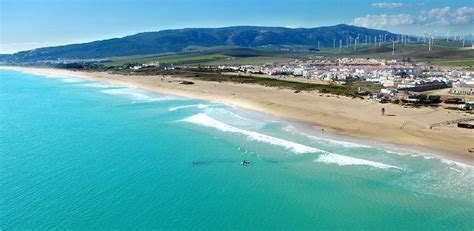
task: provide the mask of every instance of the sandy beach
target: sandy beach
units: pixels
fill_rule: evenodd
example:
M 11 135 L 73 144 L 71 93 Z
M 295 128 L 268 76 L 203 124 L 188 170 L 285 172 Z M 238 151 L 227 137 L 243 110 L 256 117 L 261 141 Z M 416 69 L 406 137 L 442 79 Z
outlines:
M 458 128 L 454 125 L 447 125 L 430 128 L 430 124 L 472 117 L 466 113 L 438 108 L 410 108 L 392 104 L 381 104 L 377 102 L 369 102 L 365 100 L 327 95 L 316 92 L 305 92 L 295 93 L 291 90 L 279 89 L 264 86 L 223 82 L 213 82 L 190 79 L 194 84 L 190 85 L 180 84 L 181 78 L 166 76 L 138 76 L 118 75 L 101 72 L 84 72 L 55 69 L 20 67 L 0 67 L 2 69 L 8 69 L 54 75 L 60 75 L 84 78 L 91 80 L 98 80 L 116 84 L 136 87 L 167 94 L 207 100 L 214 100 L 269 114 L 280 118 L 297 121 L 312 125 L 316 129 L 329 131 L 353 137 L 366 138 L 392 143 L 410 148 L 420 147 L 440 150 L 430 155 L 435 155 L 474 166 L 474 153 L 468 152 L 468 148 L 474 148 L 474 130 Z M 382 106 L 386 111 L 385 116 L 380 115 Z

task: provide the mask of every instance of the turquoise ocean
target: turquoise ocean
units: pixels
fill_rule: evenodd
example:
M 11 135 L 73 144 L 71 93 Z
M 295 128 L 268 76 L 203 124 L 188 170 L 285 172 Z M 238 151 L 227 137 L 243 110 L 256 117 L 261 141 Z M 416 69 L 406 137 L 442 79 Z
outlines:
M 323 229 L 398 230 L 474 230 L 474 167 L 438 158 L 422 156 L 418 151 L 408 151 L 400 147 L 330 135 L 310 129 L 304 125 L 282 120 L 263 114 L 220 103 L 159 94 L 140 89 L 69 77 L 0 70 L 0 229 L 144 229 L 189 230 L 229 229 L 240 230 L 318 230 Z M 242 160 L 249 160 L 252 166 L 240 166 Z

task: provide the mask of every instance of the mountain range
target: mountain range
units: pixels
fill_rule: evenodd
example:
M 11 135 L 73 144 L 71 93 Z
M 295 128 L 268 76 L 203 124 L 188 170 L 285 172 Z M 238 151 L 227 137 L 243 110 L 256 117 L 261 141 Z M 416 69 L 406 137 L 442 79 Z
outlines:
M 360 42 L 365 42 L 366 36 L 372 38 L 386 35 L 387 41 L 395 39 L 397 35 L 387 31 L 371 29 L 343 24 L 333 26 L 310 28 L 262 27 L 252 26 L 241 26 L 218 28 L 195 28 L 164 30 L 156 32 L 146 32 L 119 38 L 109 39 L 84 43 L 34 49 L 7 55 L 0 55 L 0 61 L 7 62 L 28 62 L 64 59 L 99 59 L 124 56 L 154 54 L 166 52 L 178 52 L 190 46 L 197 46 L 210 47 L 223 45 L 245 47 L 251 47 L 293 45 L 317 46 L 318 42 L 321 47 L 332 47 L 335 41 L 338 46 L 340 39 L 344 45 L 348 39 L 360 36 Z

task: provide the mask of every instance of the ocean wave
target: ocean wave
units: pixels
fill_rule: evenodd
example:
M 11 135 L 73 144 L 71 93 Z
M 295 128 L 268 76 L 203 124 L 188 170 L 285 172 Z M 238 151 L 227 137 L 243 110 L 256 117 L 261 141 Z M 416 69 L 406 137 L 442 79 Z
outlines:
M 64 82 L 71 83 L 75 83 L 84 82 L 84 80 L 77 78 L 61 78 L 60 80 Z
M 81 78 L 70 76 L 72 77 L 56 74 L 41 73 L 32 71 L 23 70 L 25 71 L 20 71 L 20 72 L 32 75 L 44 77 L 49 78 L 58 79 L 64 82 L 70 83 L 74 83 L 83 82 L 86 80 L 80 79 Z
M 348 165 L 362 165 L 385 169 L 390 168 L 400 169 L 399 167 L 385 164 L 377 162 L 361 159 L 330 153 L 328 154 L 324 154 L 320 156 L 315 160 L 313 161 L 318 162 L 320 162 L 330 164 L 336 164 L 341 166 Z
M 168 96 L 157 96 L 149 94 L 148 92 L 137 89 L 129 88 L 121 88 L 117 89 L 110 89 L 102 90 L 101 92 L 106 94 L 117 95 L 123 95 L 131 97 L 133 99 L 143 101 L 153 102 L 158 101 L 162 101 L 179 100 L 179 98 L 178 97 Z
M 236 118 L 241 120 L 246 121 L 254 122 L 253 120 L 243 117 L 235 113 L 231 112 L 229 113 Z
M 202 109 L 210 107 L 208 106 L 210 105 L 200 104 L 194 104 L 192 105 L 186 105 L 173 107 L 169 108 L 169 111 L 175 111 L 188 108 L 197 108 Z
M 474 171 L 474 166 L 473 166 L 455 161 L 450 160 L 442 158 L 438 156 L 430 156 L 426 153 L 422 153 L 420 152 L 416 154 L 406 152 L 383 150 L 384 151 L 391 154 L 394 154 L 402 156 L 408 156 L 416 158 L 422 158 L 426 160 L 437 160 L 443 164 L 450 165 L 449 169 L 453 170 L 457 172 L 472 171 Z
M 238 123 L 238 126 L 244 125 L 248 125 L 249 123 L 253 124 L 257 124 L 259 120 L 254 120 L 246 118 L 234 112 L 230 108 L 226 107 L 222 108 L 216 107 L 210 107 L 205 110 L 206 114 L 214 118 L 220 119 L 221 118 L 226 118 L 221 120 L 236 122 L 234 123 Z
M 226 132 L 237 133 L 245 135 L 250 140 L 258 141 L 268 143 L 274 145 L 283 147 L 292 151 L 297 154 L 308 153 L 326 153 L 328 152 L 319 149 L 300 144 L 290 141 L 270 136 L 256 132 L 237 128 L 214 119 L 203 113 L 200 113 L 189 117 L 183 120 L 182 121 L 199 125 L 214 128 Z
M 474 170 L 474 166 L 473 166 L 466 164 L 450 160 L 444 159 L 440 159 L 440 162 L 448 165 L 460 168 L 464 170 Z M 455 170 L 452 168 L 451 168 L 451 169 Z
M 120 86 L 106 83 L 98 82 L 92 82 L 84 84 L 84 86 L 96 88 L 103 88 L 101 89 L 110 88 L 120 88 Z
M 307 135 L 310 139 L 317 140 L 329 143 L 338 145 L 349 148 L 370 148 L 371 146 L 360 144 L 349 142 L 336 140 L 325 138 L 313 136 Z
M 291 125 L 286 127 L 285 126 L 284 130 L 294 133 L 297 133 L 305 136 L 309 138 L 310 139 L 318 141 L 322 141 L 327 143 L 334 144 L 349 148 L 370 148 L 371 146 L 349 142 L 344 141 L 336 140 L 325 138 L 309 135 L 299 131 L 292 126 Z

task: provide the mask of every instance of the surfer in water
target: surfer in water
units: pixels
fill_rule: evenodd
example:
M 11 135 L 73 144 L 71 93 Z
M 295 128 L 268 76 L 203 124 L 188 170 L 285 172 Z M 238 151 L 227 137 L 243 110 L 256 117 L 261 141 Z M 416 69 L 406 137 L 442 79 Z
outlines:
M 244 159 L 241 163 L 241 165 L 245 166 L 249 166 L 250 164 L 250 162 L 245 160 Z

